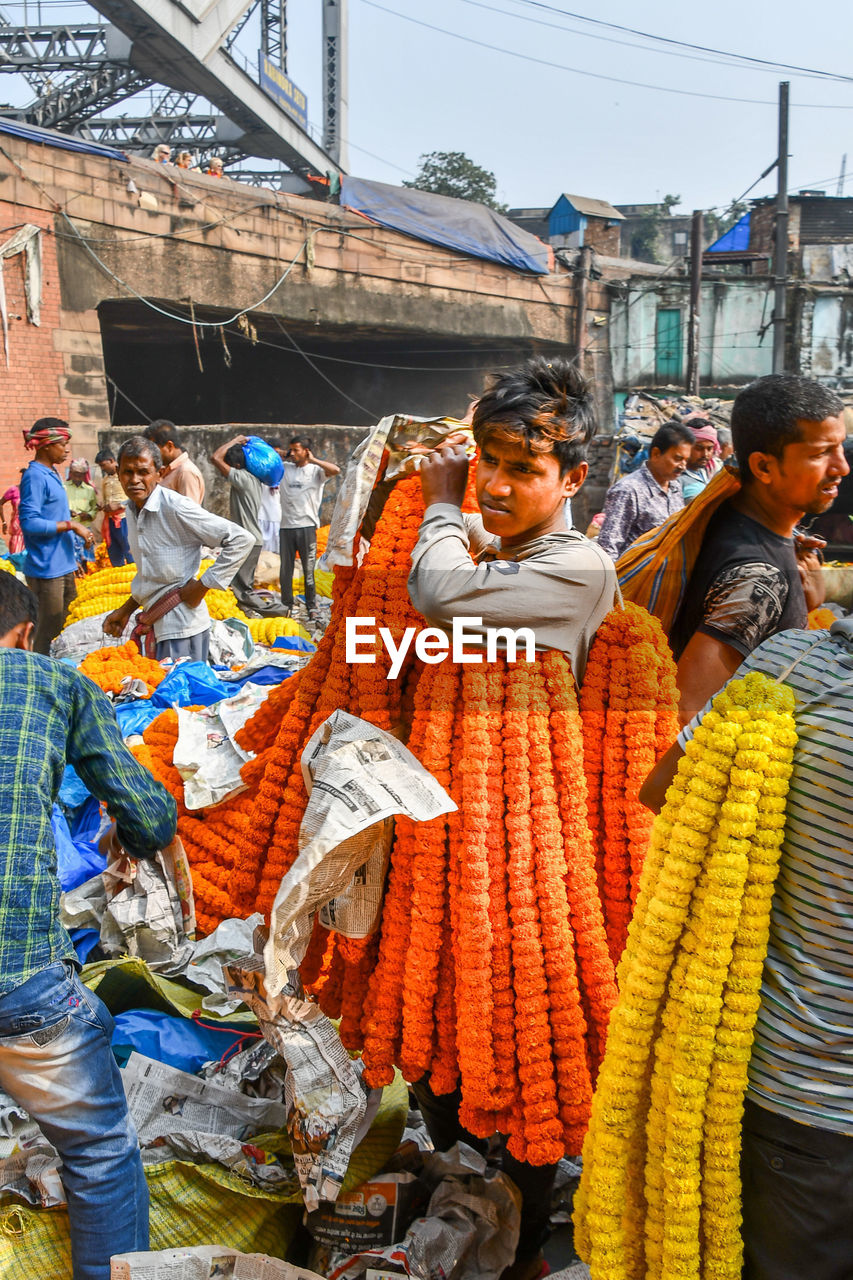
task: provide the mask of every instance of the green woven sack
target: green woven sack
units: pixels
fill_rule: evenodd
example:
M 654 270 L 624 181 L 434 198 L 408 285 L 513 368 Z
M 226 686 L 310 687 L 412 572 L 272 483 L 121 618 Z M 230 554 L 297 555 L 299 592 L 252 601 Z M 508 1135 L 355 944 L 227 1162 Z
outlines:
M 181 1161 L 170 1161 L 145 1168 L 150 1196 L 150 1246 L 153 1250 L 214 1243 L 244 1251 L 284 1258 L 302 1216 L 302 1198 L 298 1192 L 255 1187 L 217 1164 L 199 1165 Z M 0 1280 L 71 1280 L 70 1249 L 67 1212 L 63 1209 L 39 1210 L 6 1198 L 0 1198 Z M 371 1129 L 353 1154 L 343 1188 L 348 1190 L 369 1179 L 380 1170 L 400 1144 L 408 1109 L 408 1090 L 398 1073 L 385 1091 Z M 281 1150 L 283 1134 L 255 1138 L 258 1147 Z

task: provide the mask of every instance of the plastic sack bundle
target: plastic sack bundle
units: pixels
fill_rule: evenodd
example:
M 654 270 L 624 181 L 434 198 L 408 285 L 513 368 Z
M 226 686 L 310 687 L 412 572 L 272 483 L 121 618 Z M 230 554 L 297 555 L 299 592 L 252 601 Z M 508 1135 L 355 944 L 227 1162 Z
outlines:
M 58 805 L 54 804 L 51 820 L 57 855 L 57 874 L 62 890 L 68 892 L 103 871 L 106 865 L 106 858 L 100 852 L 96 844 L 72 839 L 67 820 Z
M 133 1049 L 145 1056 L 165 1063 L 192 1074 L 197 1073 L 206 1062 L 217 1060 L 224 1054 L 236 1051 L 246 1035 L 246 1027 L 234 1028 L 225 1024 L 203 1025 L 192 1019 L 174 1016 L 148 1009 L 131 1009 L 116 1015 L 112 1041 L 113 1049 Z M 248 1032 L 254 1038 L 255 1032 Z
M 280 484 L 283 474 L 283 462 L 275 449 L 261 438 L 256 436 L 249 436 L 246 443 L 242 447 L 247 470 L 266 485 L 270 487 L 274 487 Z
M 150 699 L 152 705 L 161 708 L 168 708 L 173 706 L 210 705 L 232 695 L 234 690 L 220 681 L 206 663 L 198 662 L 182 662 L 164 679 Z

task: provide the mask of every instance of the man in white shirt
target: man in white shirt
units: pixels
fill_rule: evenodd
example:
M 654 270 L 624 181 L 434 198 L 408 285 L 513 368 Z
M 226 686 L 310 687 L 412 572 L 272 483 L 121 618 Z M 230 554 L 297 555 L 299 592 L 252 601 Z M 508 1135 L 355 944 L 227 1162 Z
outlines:
M 128 600 L 104 620 L 104 632 L 120 637 L 137 606 L 142 608 L 141 623 L 153 625 L 157 660 L 188 658 L 199 662 L 207 659 L 210 618 L 203 599 L 210 588 L 226 589 L 254 546 L 253 536 L 242 528 L 209 512 L 188 498 L 158 484 L 161 459 L 157 445 L 143 437 L 134 436 L 125 441 L 118 452 L 118 475 L 127 497 L 128 538 L 137 568 Z M 198 579 L 202 547 L 221 548 L 215 563 Z
M 292 582 L 296 554 L 299 556 L 305 582 L 305 597 L 309 620 L 316 617 L 316 592 L 314 576 L 316 557 L 316 530 L 319 526 L 319 516 L 323 490 L 326 480 L 340 473 L 340 468 L 334 463 L 316 458 L 311 451 L 310 442 L 307 437 L 296 436 L 291 439 L 289 449 L 284 458 L 284 472 L 280 487 L 282 519 L 280 535 L 281 581 L 281 596 L 283 605 L 290 609 L 293 605 Z

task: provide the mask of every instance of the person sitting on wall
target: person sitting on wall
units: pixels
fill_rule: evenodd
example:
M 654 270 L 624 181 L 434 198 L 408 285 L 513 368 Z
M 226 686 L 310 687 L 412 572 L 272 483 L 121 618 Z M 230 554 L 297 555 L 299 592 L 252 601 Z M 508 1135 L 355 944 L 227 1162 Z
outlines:
M 212 156 L 209 160 L 205 173 L 209 176 L 220 178 L 224 177 L 224 167 L 223 160 L 217 156 Z
M 155 162 L 162 164 L 170 163 L 171 153 L 171 148 L 165 144 L 159 144 L 153 149 L 151 157 Z
M 144 610 L 138 621 L 144 633 L 153 628 L 156 659 L 207 661 L 211 620 L 203 599 L 210 588 L 226 589 L 254 546 L 254 538 L 244 529 L 208 511 L 186 497 L 158 483 L 162 459 L 155 444 L 143 436 L 132 436 L 122 444 L 118 454 L 118 477 L 129 500 L 127 512 L 129 542 L 137 568 L 128 600 L 104 620 L 104 632 L 120 638 L 136 608 Z M 215 563 L 198 579 L 202 548 L 221 548 Z
M 202 473 L 192 460 L 181 442 L 180 434 L 174 423 L 167 419 L 161 418 L 153 421 L 142 433 L 143 437 L 156 445 L 163 460 L 164 466 L 160 478 L 161 485 L 178 493 L 196 503 L 203 504 L 205 495 L 205 482 Z

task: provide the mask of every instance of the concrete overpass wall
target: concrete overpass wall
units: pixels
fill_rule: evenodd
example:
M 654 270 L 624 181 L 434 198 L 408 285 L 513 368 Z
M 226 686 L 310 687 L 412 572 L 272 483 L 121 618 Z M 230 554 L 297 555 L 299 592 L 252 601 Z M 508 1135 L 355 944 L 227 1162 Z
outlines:
M 167 415 L 188 425 L 231 421 L 335 423 L 362 428 L 384 412 L 462 412 L 490 369 L 512 364 L 533 351 L 572 353 L 575 332 L 575 280 L 567 271 L 534 278 L 384 229 L 345 209 L 152 163 L 82 155 L 5 136 L 0 139 L 0 229 L 32 221 L 44 228 L 44 280 L 40 329 L 25 319 L 21 258 L 4 266 L 10 319 L 10 356 L 0 408 L 0 483 L 6 484 L 24 461 L 19 430 L 44 413 L 69 418 L 76 451 L 94 454 L 98 433 Z M 136 386 L 139 414 L 117 395 L 118 370 Z M 606 291 L 592 282 L 587 300 L 590 313 L 608 310 Z M 239 412 L 243 392 L 253 400 L 251 412 Z M 215 383 L 225 412 L 207 394 Z M 286 279 L 263 301 L 292 262 Z M 151 302 L 179 319 L 159 315 Z M 230 319 L 247 307 L 245 320 Z M 183 412 L 168 412 L 175 400 Z

